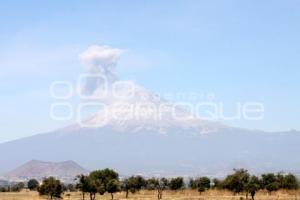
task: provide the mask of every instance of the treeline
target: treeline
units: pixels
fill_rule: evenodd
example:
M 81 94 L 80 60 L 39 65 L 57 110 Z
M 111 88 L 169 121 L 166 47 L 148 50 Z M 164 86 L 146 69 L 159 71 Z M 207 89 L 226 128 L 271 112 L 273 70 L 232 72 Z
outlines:
M 14 184 L 3 186 L 0 187 L 0 192 L 18 192 L 25 188 L 25 184 L 23 182 L 19 182 Z
M 299 187 L 299 182 L 296 177 L 296 176 L 290 173 L 289 174 L 277 173 L 278 174 L 271 173 L 267 173 L 260 176 L 251 175 L 247 170 L 243 169 L 235 170 L 234 169 L 234 173 L 229 175 L 223 180 L 213 179 L 211 186 L 217 189 L 226 189 L 233 192 L 235 194 L 244 193 L 247 200 L 250 193 L 251 199 L 254 200 L 255 195 L 257 191 L 261 190 L 265 190 L 270 193 L 281 189 L 290 190 L 297 190 Z M 197 188 L 200 192 L 207 188 L 203 188 L 203 182 L 202 185 L 199 177 L 198 181 Z M 194 181 L 190 181 L 191 184 Z
M 60 181 L 52 177 L 46 178 L 40 183 L 32 178 L 27 184 L 27 188 L 31 190 L 37 190 L 40 195 L 48 196 L 49 199 L 60 198 L 65 191 L 80 191 L 83 199 L 95 200 L 96 194 L 104 195 L 105 193 L 109 193 L 111 195 L 111 199 L 114 199 L 114 194 L 122 191 L 127 199 L 131 192 L 131 195 L 141 190 L 156 190 L 157 199 L 162 199 L 164 190 L 178 190 L 189 189 L 198 190 L 200 196 L 204 192 L 211 189 L 222 190 L 228 190 L 233 192 L 233 194 L 245 195 L 246 199 L 250 198 L 254 200 L 256 192 L 260 190 L 264 190 L 270 193 L 274 191 L 282 189 L 289 190 L 295 190 L 299 188 L 299 183 L 295 175 L 291 174 L 275 173 L 267 173 L 260 176 L 251 175 L 247 170 L 243 169 L 234 170 L 234 172 L 223 179 L 212 179 L 205 176 L 186 180 L 182 177 L 166 178 L 163 177 L 159 178 L 145 178 L 141 176 L 132 176 L 120 180 L 118 173 L 111 169 L 95 170 L 88 175 L 79 175 L 76 179 L 76 184 L 71 184 L 65 185 Z M 24 188 L 24 184 L 18 183 L 10 188 L 16 188 L 10 191 L 20 191 L 20 188 Z

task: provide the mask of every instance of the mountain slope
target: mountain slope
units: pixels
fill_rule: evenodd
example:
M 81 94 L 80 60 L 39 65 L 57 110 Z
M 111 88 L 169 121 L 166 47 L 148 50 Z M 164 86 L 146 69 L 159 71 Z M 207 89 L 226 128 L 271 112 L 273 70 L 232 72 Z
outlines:
M 168 133 L 164 134 L 158 134 L 155 132 L 139 132 L 135 134 L 115 131 L 108 128 L 81 128 L 83 129 L 71 130 L 67 134 L 65 130 L 51 133 L 38 135 L 23 139 L 1 144 L 0 149 L 1 152 L 7 152 L 7 157 L 1 157 L 0 162 L 3 163 L 0 167 L 1 172 L 10 169 L 29 159 L 36 159 L 59 160 L 71 159 L 92 169 L 108 167 L 116 169 L 123 174 L 139 173 L 152 175 L 156 174 L 169 175 L 184 175 L 207 174 L 222 175 L 229 171 L 233 168 L 244 167 L 256 172 L 285 170 L 290 171 L 299 169 L 300 163 L 300 159 L 298 155 L 300 148 L 298 144 L 300 140 L 300 133 L 295 131 L 280 133 L 268 133 L 257 131 L 250 131 L 238 129 L 228 129 L 213 133 L 201 135 L 197 135 L 183 134 L 182 130 L 170 129 Z

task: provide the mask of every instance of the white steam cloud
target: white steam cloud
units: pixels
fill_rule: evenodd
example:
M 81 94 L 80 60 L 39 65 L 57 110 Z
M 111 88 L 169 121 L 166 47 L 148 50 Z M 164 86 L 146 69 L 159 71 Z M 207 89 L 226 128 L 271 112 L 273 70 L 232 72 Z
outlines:
M 115 67 L 118 60 L 122 52 L 122 50 L 117 48 L 113 48 L 105 45 L 101 46 L 96 45 L 92 45 L 85 51 L 81 54 L 80 55 L 80 60 L 85 64 L 88 66 L 88 70 L 93 73 L 96 72 L 101 72 L 105 74 L 107 72 L 112 72 L 112 71 Z
M 123 51 L 117 48 L 113 48 L 105 45 L 101 46 L 95 45 L 91 45 L 87 50 L 80 54 L 79 58 L 84 65 L 86 65 L 89 77 L 88 75 L 84 85 L 83 91 L 87 94 L 93 94 L 95 91 L 100 89 L 104 82 L 107 84 L 111 84 L 117 80 L 117 78 L 114 72 L 118 60 Z M 105 80 L 102 79 L 105 78 Z

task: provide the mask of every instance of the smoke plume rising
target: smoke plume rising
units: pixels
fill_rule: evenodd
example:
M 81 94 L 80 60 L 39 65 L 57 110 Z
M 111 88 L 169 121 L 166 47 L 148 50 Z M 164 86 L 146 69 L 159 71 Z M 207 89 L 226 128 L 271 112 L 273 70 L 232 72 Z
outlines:
M 117 62 L 123 50 L 117 48 L 113 48 L 105 45 L 101 46 L 95 45 L 91 45 L 85 52 L 81 53 L 79 57 L 81 61 L 87 68 L 87 75 L 83 89 L 84 93 L 91 95 L 97 90 L 101 89 L 104 84 L 111 84 L 117 80 L 117 78 L 114 72 Z

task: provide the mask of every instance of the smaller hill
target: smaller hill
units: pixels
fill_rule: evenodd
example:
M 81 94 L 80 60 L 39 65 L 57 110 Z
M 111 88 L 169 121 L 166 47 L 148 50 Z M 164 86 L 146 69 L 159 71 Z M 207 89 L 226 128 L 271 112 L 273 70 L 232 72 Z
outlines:
M 73 182 L 75 177 L 80 174 L 87 174 L 88 170 L 85 169 L 73 161 L 55 162 L 47 162 L 36 160 L 32 160 L 13 170 L 3 175 L 6 180 L 13 181 L 26 181 L 33 178 L 38 180 L 42 180 L 45 176 L 46 177 L 52 176 L 59 179 L 64 182 Z

